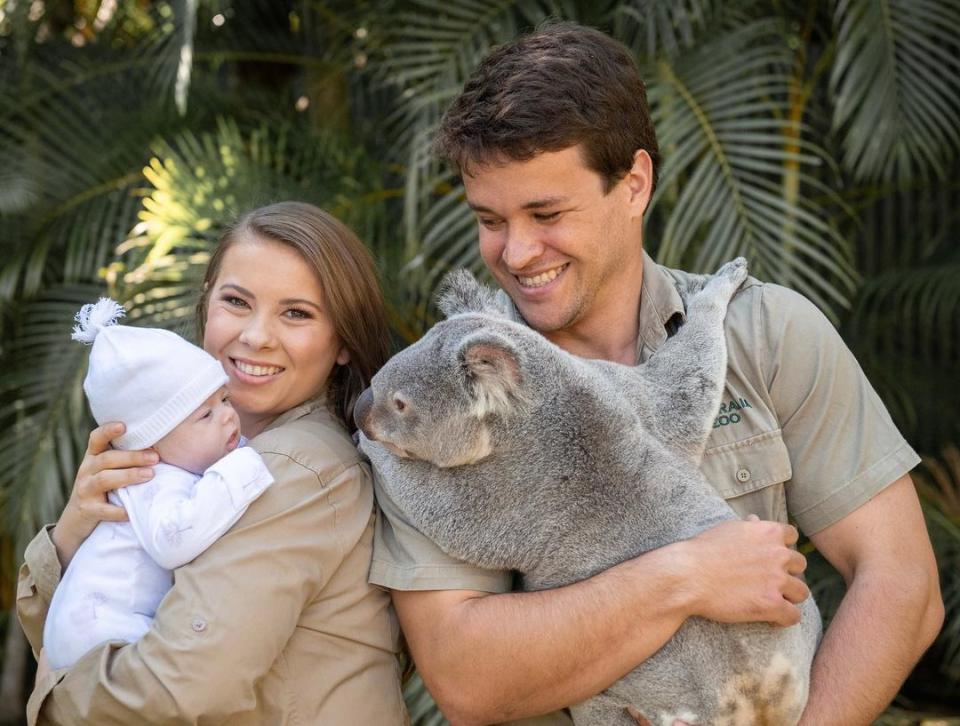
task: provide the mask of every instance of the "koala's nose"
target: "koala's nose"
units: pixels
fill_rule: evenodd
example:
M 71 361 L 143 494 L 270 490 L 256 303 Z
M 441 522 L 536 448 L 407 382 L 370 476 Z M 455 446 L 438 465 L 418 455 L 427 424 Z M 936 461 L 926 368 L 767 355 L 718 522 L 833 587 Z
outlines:
M 371 388 L 367 387 L 360 395 L 355 403 L 353 416 L 355 425 L 366 434 L 369 434 L 365 428 L 366 419 L 372 407 L 373 401 L 373 394 Z

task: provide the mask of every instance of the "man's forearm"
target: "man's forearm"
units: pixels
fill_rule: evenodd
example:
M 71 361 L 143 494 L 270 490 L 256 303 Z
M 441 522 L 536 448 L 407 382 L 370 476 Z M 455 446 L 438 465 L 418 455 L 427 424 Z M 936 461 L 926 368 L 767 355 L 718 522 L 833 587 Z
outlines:
M 809 593 L 801 581 L 787 573 L 801 573 L 805 563 L 802 557 L 787 546 L 796 539 L 796 530 L 772 522 L 726 522 L 691 539 L 654 550 L 573 586 L 543 592 L 490 595 L 460 591 L 394 592 L 397 611 L 417 665 L 448 718 L 457 723 L 484 723 L 539 714 L 576 703 L 600 692 L 658 650 L 691 614 L 726 622 L 768 621 L 788 625 L 800 619 L 795 605 Z
M 585 699 L 601 691 L 659 649 L 675 633 L 686 617 L 681 590 L 662 553 L 649 553 L 639 560 L 628 562 L 581 583 L 551 591 L 480 596 L 463 600 L 454 607 L 446 608 L 441 622 L 433 622 L 426 640 L 413 647 L 413 654 L 427 683 L 447 717 L 455 724 L 489 723 L 550 712 Z M 418 593 L 397 593 L 397 605 L 404 628 L 416 614 Z
M 925 572 L 919 572 L 915 583 L 910 576 L 895 580 L 887 573 L 866 573 L 857 575 L 824 637 L 814 662 L 809 699 L 800 726 L 854 726 L 871 724 L 890 702 L 906 677 L 938 632 L 943 615 L 942 605 L 935 584 L 932 588 Z

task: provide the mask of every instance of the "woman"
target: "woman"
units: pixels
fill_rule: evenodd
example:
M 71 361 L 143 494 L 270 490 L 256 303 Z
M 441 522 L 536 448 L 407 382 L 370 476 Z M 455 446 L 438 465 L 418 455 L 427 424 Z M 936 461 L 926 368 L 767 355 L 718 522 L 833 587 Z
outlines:
M 396 657 L 398 630 L 385 593 L 367 585 L 373 530 L 373 494 L 368 467 L 360 460 L 350 438 L 352 404 L 389 353 L 383 301 L 369 255 L 349 229 L 312 205 L 286 202 L 251 211 L 226 233 L 208 266 L 198 312 L 203 347 L 222 363 L 229 376 L 228 390 L 245 435 L 267 463 L 275 481 L 227 534 L 191 563 L 175 571 L 175 585 L 162 602 L 151 630 L 133 646 L 115 642 L 95 648 L 68 670 L 40 674 L 27 711 L 30 723 L 184 723 L 277 724 L 397 724 L 405 722 Z M 154 453 L 113 451 L 107 445 L 123 428 L 107 425 L 94 430 L 66 509 L 52 531 L 42 530 L 28 548 L 18 587 L 18 613 L 36 652 L 52 590 L 80 543 L 100 520 L 123 518 L 123 511 L 106 503 L 105 491 L 151 478 Z

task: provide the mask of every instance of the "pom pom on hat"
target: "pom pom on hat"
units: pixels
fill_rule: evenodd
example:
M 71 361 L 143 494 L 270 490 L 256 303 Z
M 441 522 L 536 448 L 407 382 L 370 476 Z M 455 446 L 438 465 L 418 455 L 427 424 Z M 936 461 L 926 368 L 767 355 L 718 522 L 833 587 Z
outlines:
M 72 339 L 92 345 L 88 370 L 83 386 L 97 424 L 118 420 L 126 425 L 126 433 L 112 442 L 115 448 L 131 450 L 152 446 L 183 421 L 229 380 L 221 364 L 209 354 L 170 331 L 115 324 L 125 314 L 122 306 L 108 298 L 101 298 L 97 303 L 85 305 L 77 314 Z
M 125 315 L 124 307 L 112 299 L 103 297 L 99 299 L 97 303 L 85 304 L 75 316 L 76 325 L 74 326 L 71 338 L 76 341 L 88 344 L 92 344 L 101 329 L 116 324 L 117 320 Z

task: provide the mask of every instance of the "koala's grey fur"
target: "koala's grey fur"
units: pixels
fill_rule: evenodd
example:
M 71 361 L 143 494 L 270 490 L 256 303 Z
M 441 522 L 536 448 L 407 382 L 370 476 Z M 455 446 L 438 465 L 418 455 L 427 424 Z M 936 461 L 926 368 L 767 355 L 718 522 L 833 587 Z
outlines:
M 573 357 L 532 330 L 501 315 L 493 296 L 465 272 L 450 280 L 441 302 L 448 319 L 437 324 L 423 339 L 391 359 L 375 377 L 358 410 L 362 449 L 372 459 L 385 489 L 412 523 L 448 553 L 485 568 L 518 570 L 528 591 L 551 588 L 579 581 L 641 553 L 694 535 L 736 515 L 697 470 L 725 383 L 726 347 L 723 322 L 729 301 L 746 276 L 746 262 L 739 258 L 696 286 L 687 299 L 687 322 L 643 365 L 633 367 Z M 576 724 L 634 724 L 624 708 L 631 705 L 653 724 L 670 725 L 675 718 L 698 724 L 794 724 L 806 703 L 810 666 L 820 632 L 819 613 L 809 597 L 801 607 L 802 623 L 787 629 L 761 624 L 726 625 L 691 617 L 662 649 L 600 695 L 572 707 Z

